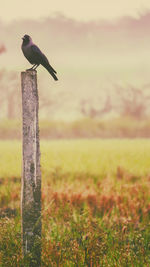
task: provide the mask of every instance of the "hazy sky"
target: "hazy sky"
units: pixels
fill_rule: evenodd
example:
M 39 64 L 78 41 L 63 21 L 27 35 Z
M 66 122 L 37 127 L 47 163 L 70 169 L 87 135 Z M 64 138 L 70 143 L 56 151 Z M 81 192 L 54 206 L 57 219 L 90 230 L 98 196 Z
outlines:
M 82 20 L 105 19 L 112 19 L 128 15 L 130 16 L 137 17 L 146 10 L 150 8 L 150 0 L 71 0 L 53 0 L 55 1 L 45 0 L 40 1 L 34 0 L 12 0 L 14 1 L 7 0 L 1 1 L 0 10 L 0 19 L 7 22 L 18 19 L 23 18 L 41 18 L 46 16 L 53 15 L 58 12 L 63 14 L 71 18 Z

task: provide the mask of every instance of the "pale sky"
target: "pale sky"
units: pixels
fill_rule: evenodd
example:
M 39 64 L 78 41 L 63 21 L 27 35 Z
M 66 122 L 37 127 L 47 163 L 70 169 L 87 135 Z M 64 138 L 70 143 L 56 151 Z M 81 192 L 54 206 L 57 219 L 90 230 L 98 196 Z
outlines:
M 42 0 L 38 1 L 36 0 L 0 0 L 0 20 L 7 22 L 11 22 L 13 20 L 27 18 L 32 18 L 37 19 L 42 18 L 53 15 L 57 13 L 62 13 L 68 17 L 73 18 L 78 20 L 82 20 L 86 21 L 96 19 L 109 19 L 109 20 L 118 18 L 124 16 L 130 16 L 137 17 L 148 9 L 150 9 L 150 0 L 71 0 L 52 0 L 54 1 L 46 0 Z

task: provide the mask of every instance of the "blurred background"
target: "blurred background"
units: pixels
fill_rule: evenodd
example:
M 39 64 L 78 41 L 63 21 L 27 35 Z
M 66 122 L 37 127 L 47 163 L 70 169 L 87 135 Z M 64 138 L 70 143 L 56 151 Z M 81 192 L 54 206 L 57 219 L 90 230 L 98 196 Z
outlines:
M 21 50 L 22 37 L 26 34 L 30 35 L 34 41 L 46 55 L 53 67 L 57 70 L 59 81 L 55 83 L 50 75 L 41 65 L 38 69 L 38 77 L 40 130 L 41 138 L 91 138 L 100 137 L 104 138 L 145 137 L 150 137 L 150 2 L 146 0 L 134 0 L 130 1 L 116 0 L 112 1 L 104 0 L 91 0 L 73 1 L 65 0 L 52 2 L 47 0 L 40 2 L 34 1 L 21 1 L 17 0 L 11 1 L 6 0 L 1 2 L 0 29 L 0 138 L 21 138 L 21 96 L 20 73 L 31 66 L 24 57 Z

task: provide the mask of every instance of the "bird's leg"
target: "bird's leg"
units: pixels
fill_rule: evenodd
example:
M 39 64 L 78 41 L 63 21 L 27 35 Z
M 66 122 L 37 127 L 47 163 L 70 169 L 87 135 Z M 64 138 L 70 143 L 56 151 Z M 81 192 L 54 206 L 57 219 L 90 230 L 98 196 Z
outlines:
M 36 70 L 36 68 L 41 64 L 36 64 L 34 70 Z
M 33 70 L 33 68 L 37 65 L 35 64 L 30 68 L 26 70 L 28 71 L 29 70 Z

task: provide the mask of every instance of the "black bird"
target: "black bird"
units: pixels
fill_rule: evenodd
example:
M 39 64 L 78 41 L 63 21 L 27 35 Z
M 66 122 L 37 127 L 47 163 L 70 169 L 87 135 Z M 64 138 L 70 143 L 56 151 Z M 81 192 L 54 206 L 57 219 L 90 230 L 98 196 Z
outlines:
M 46 57 L 36 45 L 32 42 L 32 38 L 28 35 L 24 35 L 22 45 L 21 47 L 24 55 L 31 64 L 33 64 L 32 68 L 28 69 L 29 70 L 35 70 L 40 64 L 48 70 L 48 71 L 54 79 L 56 82 L 58 79 L 55 74 L 57 74 L 57 73 L 52 67 L 49 63 L 48 59 Z

